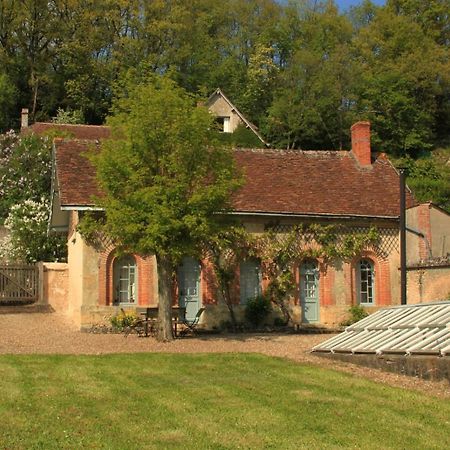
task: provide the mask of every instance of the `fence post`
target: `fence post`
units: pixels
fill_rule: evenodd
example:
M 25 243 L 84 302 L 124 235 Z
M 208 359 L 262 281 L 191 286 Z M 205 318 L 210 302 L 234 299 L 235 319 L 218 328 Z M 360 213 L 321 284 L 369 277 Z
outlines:
M 44 263 L 41 261 L 37 263 L 38 273 L 38 297 L 37 304 L 41 305 L 46 304 L 49 302 L 44 299 Z

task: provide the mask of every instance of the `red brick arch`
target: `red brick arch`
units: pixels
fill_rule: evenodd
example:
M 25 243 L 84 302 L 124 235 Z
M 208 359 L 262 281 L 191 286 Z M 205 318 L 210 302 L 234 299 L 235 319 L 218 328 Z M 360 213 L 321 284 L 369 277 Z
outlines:
M 156 281 L 154 275 L 154 261 L 152 257 L 145 257 L 135 254 L 130 254 L 135 258 L 137 269 L 138 305 L 155 305 L 158 299 L 152 298 Z M 99 296 L 98 301 L 99 305 L 114 305 L 113 269 L 114 262 L 117 257 L 115 246 L 109 246 L 99 255 Z
M 366 250 L 359 255 L 353 258 L 350 264 L 351 274 L 351 292 L 352 304 L 358 304 L 358 278 L 357 276 L 358 264 L 361 259 L 368 259 L 373 263 L 375 275 L 375 297 L 374 306 L 386 306 L 392 304 L 391 292 L 390 271 L 389 263 L 388 259 L 379 257 L 374 251 Z

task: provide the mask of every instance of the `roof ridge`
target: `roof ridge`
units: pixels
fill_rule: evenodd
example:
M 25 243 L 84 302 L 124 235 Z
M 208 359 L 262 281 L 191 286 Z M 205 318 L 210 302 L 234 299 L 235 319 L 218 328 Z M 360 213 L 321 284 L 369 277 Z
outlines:
M 83 124 L 70 124 L 64 123 L 46 122 L 34 122 L 31 126 L 31 127 L 35 125 L 40 124 L 56 126 L 64 126 L 83 127 L 90 127 L 107 128 L 111 128 L 107 125 L 103 125 Z
M 240 148 L 235 148 L 235 151 L 249 152 L 272 153 L 286 154 L 287 153 L 300 154 L 304 153 L 325 154 L 339 154 L 346 155 L 352 152 L 349 150 L 334 150 L 330 149 L 326 150 L 325 149 L 319 150 L 297 149 L 286 149 L 264 148 L 242 148 L 238 147 Z
M 57 137 L 52 140 L 56 143 L 64 143 L 68 144 L 72 143 L 77 144 L 84 144 L 99 143 L 100 139 L 96 138 L 92 139 L 84 138 L 62 137 Z

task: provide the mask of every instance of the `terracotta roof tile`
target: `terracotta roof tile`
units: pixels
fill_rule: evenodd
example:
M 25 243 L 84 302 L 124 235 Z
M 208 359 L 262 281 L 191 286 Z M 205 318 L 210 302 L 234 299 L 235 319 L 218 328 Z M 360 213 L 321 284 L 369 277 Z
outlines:
M 235 152 L 237 164 L 244 172 L 245 182 L 233 199 L 234 211 L 244 213 L 256 213 L 330 215 L 379 217 L 399 217 L 399 181 L 397 173 L 389 161 L 384 157 L 377 158 L 370 167 L 361 168 L 351 153 L 347 151 L 289 151 L 262 149 L 240 149 Z M 93 206 L 93 196 L 98 196 L 100 192 L 96 184 L 94 168 L 84 155 L 89 145 L 87 141 L 63 140 L 55 140 L 56 166 L 62 206 Z M 413 205 L 412 195 L 408 195 L 407 205 Z
M 55 139 L 54 143 L 55 149 L 55 158 L 56 174 L 59 190 L 60 201 L 62 206 L 94 206 L 93 197 L 100 196 L 101 192 L 98 188 L 95 176 L 95 170 L 93 166 L 86 156 L 86 153 L 95 143 L 91 141 L 82 141 Z
M 236 158 L 239 166 L 244 170 L 246 181 L 244 185 L 235 196 L 233 204 L 236 211 L 245 212 L 266 212 L 286 214 L 321 214 L 395 217 L 399 215 L 399 181 L 398 174 L 386 157 L 377 158 L 370 167 L 361 168 L 350 151 L 288 151 L 263 149 L 265 150 L 236 150 Z M 408 195 L 408 204 L 412 204 L 412 196 Z
M 111 137 L 110 128 L 106 126 L 96 125 L 91 125 L 59 124 L 43 122 L 37 122 L 27 128 L 25 132 L 33 132 L 40 135 L 44 135 L 56 131 L 62 132 L 63 137 L 68 137 L 76 139 L 95 140 L 105 139 Z

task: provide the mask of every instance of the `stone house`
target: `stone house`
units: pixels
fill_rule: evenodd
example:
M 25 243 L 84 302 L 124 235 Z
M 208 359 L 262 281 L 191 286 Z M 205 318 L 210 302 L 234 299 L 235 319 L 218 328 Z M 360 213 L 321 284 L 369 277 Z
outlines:
M 206 102 L 206 106 L 211 113 L 215 115 L 219 130 L 225 133 L 234 133 L 239 126 L 243 126 L 253 132 L 264 146 L 268 146 L 255 125 L 250 122 L 225 95 L 219 88 L 214 92 L 213 92 Z
M 353 125 L 353 151 L 285 151 L 266 149 L 239 149 L 235 151 L 236 162 L 245 172 L 246 181 L 233 200 L 233 215 L 238 216 L 249 232 L 260 233 L 271 224 L 279 230 L 300 223 L 342 224 L 351 229 L 363 230 L 375 225 L 381 233 L 380 249 L 367 249 L 353 261 L 338 261 L 331 265 L 312 260 L 299 261 L 296 276 L 298 286 L 296 298 L 291 299 L 293 315 L 299 323 L 334 326 L 344 318 L 350 305 L 360 303 L 369 308 L 374 308 L 399 303 L 398 206 L 399 191 L 398 174 L 384 155 L 372 158 L 369 139 L 369 123 L 362 122 Z M 52 229 L 68 232 L 68 313 L 82 326 L 88 326 L 113 313 L 120 306 L 144 306 L 157 304 L 157 280 L 155 258 L 136 255 L 116 256 L 113 247 L 107 244 L 99 251 L 85 242 L 75 227 L 85 211 L 97 208 L 92 198 L 100 193 L 96 185 L 94 168 L 83 155 L 93 141 L 76 139 L 57 139 L 54 144 L 54 169 Z M 226 308 L 218 303 L 212 269 L 207 261 L 197 261 L 187 255 L 178 271 L 179 295 L 174 301 L 186 306 L 188 315 L 194 314 L 202 305 L 207 307 L 204 319 L 210 327 L 218 326 L 226 317 Z M 239 282 L 236 288 L 236 304 L 244 305 L 247 299 L 263 291 L 266 283 L 258 261 L 242 261 L 239 270 Z
M 245 183 L 233 198 L 233 215 L 252 233 L 260 233 L 269 228 L 280 234 L 299 224 L 339 225 L 342 230 L 364 232 L 375 226 L 380 236 L 378 244 L 367 248 L 350 260 L 335 260 L 331 263 L 318 259 L 299 260 L 295 268 L 296 290 L 289 303 L 293 319 L 303 326 L 317 326 L 334 327 L 347 317 L 349 307 L 358 303 L 371 312 L 386 306 L 400 304 L 399 241 L 399 175 L 385 155 L 372 153 L 370 143 L 370 123 L 358 122 L 352 126 L 352 149 L 348 151 L 285 151 L 266 148 L 252 149 L 236 149 L 234 155 L 245 176 Z M 68 137 L 54 140 L 51 229 L 68 235 L 68 262 L 66 266 L 58 265 L 63 295 L 52 297 L 53 287 L 48 287 L 47 300 L 57 309 L 65 311 L 83 328 L 102 321 L 118 312 L 120 308 L 156 306 L 158 302 L 157 273 L 155 257 L 132 254 L 117 256 L 114 247 L 107 242 L 96 248 L 85 241 L 77 230 L 77 225 L 84 212 L 99 209 L 92 200 L 100 194 L 95 178 L 95 170 L 83 154 L 110 134 L 108 127 L 83 125 L 61 125 L 37 123 L 29 127 L 32 131 L 43 134 L 56 127 Z M 218 298 L 213 269 L 207 260 L 199 261 L 187 254 L 178 270 L 178 287 L 173 302 L 186 307 L 188 319 L 201 307 L 207 307 L 202 319 L 204 327 L 213 328 L 229 318 L 227 308 Z M 424 240 L 420 235 L 424 229 L 429 231 L 428 242 L 436 243 L 444 240 L 443 252 L 448 251 L 448 216 L 436 207 L 415 204 L 412 195 L 407 192 L 408 220 L 420 230 L 409 239 L 408 264 L 418 262 L 423 252 Z M 241 318 L 246 301 L 264 291 L 268 284 L 260 260 L 240 261 L 236 285 L 234 289 L 237 316 Z M 252 126 L 218 89 L 208 100 L 209 109 L 220 118 L 229 118 L 223 121 L 224 132 L 230 132 L 240 120 L 257 134 Z M 45 269 L 55 285 L 59 281 L 50 264 Z M 428 229 L 420 212 L 424 208 L 430 209 Z M 449 271 L 444 269 L 442 290 L 450 283 Z M 417 281 L 410 275 L 410 283 L 417 285 Z

